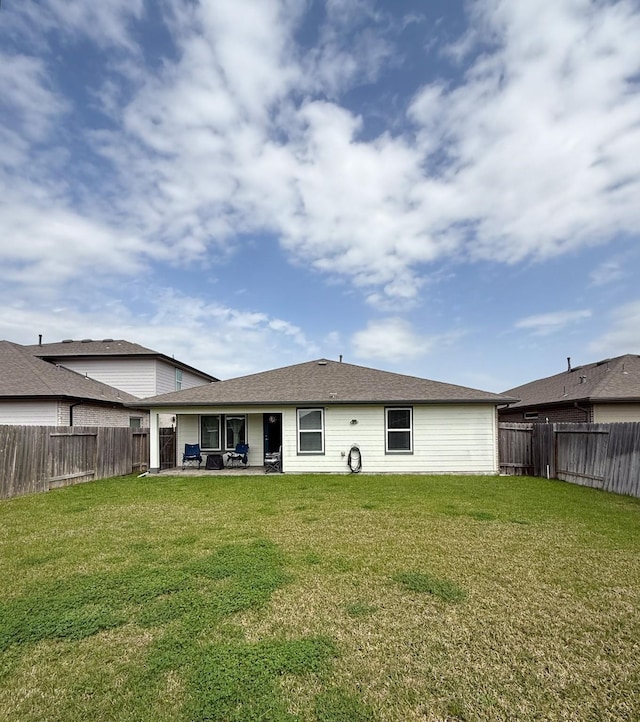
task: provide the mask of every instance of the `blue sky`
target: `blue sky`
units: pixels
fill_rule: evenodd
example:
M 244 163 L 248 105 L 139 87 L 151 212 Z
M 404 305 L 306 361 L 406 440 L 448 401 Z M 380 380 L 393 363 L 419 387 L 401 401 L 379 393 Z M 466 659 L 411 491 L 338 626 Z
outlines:
M 498 392 L 565 369 L 567 355 L 577 364 L 640 350 L 640 3 L 630 0 L 452 1 L 376 0 L 110 0 L 70 3 L 65 0 L 6 0 L 0 12 L 0 337 L 24 344 L 73 338 L 127 338 L 226 378 L 323 356 Z

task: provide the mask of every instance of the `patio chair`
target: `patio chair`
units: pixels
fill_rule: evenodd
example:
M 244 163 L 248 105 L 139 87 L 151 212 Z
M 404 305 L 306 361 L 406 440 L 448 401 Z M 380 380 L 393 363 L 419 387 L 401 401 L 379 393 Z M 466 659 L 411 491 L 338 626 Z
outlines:
M 197 466 L 199 470 L 203 459 L 202 458 L 199 444 L 185 444 L 185 448 L 182 459 L 182 470 L 184 470 L 186 466 Z
M 264 458 L 265 473 L 282 473 L 281 455 L 282 457 L 282 448 L 281 445 L 278 452 L 267 453 Z
M 235 448 L 235 451 L 229 452 L 227 456 L 228 466 L 233 467 L 246 467 L 248 460 L 249 445 L 245 443 L 238 443 Z

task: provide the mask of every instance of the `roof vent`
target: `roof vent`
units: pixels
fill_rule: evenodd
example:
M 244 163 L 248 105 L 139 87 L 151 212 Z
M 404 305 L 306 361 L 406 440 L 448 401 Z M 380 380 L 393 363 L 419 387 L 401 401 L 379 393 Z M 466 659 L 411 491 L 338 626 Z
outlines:
M 61 341 L 63 342 L 61 343 L 73 343 L 73 339 L 65 339 Z
M 111 339 L 107 338 L 102 340 L 103 343 L 110 343 L 114 342 L 114 339 Z
M 82 338 L 81 343 L 91 343 L 92 341 L 92 339 L 83 339 Z
M 337 399 L 337 392 L 330 392 L 329 394 L 329 398 L 334 400 Z
M 583 384 L 587 382 L 587 377 L 586 375 L 582 375 L 579 377 L 580 383 L 581 384 Z
M 326 366 L 328 362 L 325 360 L 320 360 L 316 363 L 321 366 Z

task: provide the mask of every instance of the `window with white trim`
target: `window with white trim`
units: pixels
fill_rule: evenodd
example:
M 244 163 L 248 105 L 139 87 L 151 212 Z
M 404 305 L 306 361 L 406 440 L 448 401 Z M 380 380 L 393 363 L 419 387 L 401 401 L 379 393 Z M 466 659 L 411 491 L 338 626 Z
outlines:
M 183 378 L 183 373 L 181 369 L 176 368 L 175 371 L 175 390 L 177 391 L 182 390 Z
M 385 408 L 385 432 L 386 436 L 385 449 L 385 453 L 411 453 L 413 449 L 412 407 L 404 407 L 402 408 Z
M 324 454 L 324 409 L 320 408 L 311 408 L 309 409 L 297 409 L 297 416 L 298 438 L 298 453 L 303 454 Z

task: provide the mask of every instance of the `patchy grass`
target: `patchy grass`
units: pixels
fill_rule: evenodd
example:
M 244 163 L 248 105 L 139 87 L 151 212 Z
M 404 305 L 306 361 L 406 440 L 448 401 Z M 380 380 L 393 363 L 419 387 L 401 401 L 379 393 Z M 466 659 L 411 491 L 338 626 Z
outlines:
M 406 589 L 412 592 L 427 593 L 431 594 L 447 602 L 458 602 L 466 599 L 466 592 L 451 581 L 444 579 L 438 579 L 428 573 L 411 571 L 412 572 L 400 572 L 392 576 L 393 580 L 397 582 Z
M 360 476 L 209 477 L 129 477 L 76 486 L 42 495 L 0 502 L 0 717 L 8 722 L 104 720 L 246 720 L 344 722 L 435 720 L 634 720 L 640 718 L 640 505 L 639 501 L 538 478 Z

